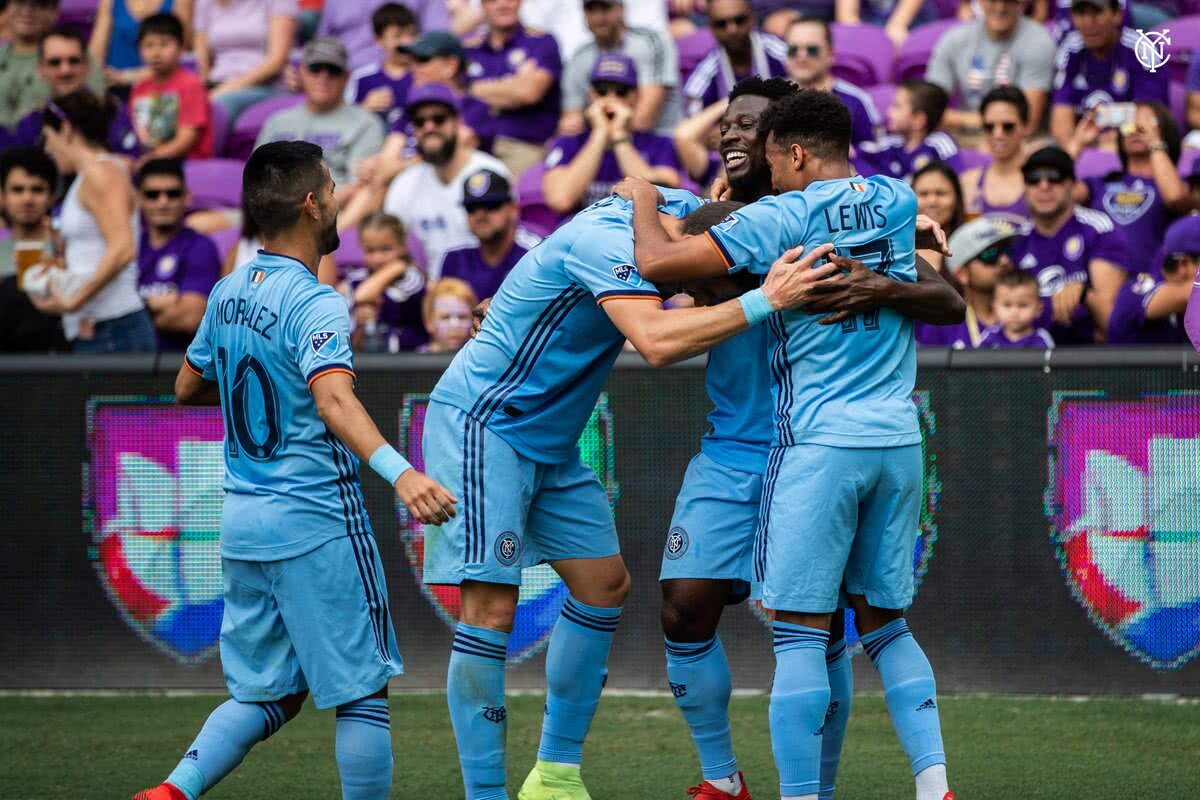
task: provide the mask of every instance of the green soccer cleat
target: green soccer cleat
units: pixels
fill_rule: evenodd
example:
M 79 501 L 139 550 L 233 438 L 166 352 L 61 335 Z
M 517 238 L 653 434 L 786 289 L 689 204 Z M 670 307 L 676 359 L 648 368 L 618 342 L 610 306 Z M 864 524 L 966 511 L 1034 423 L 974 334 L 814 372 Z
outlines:
M 538 760 L 523 784 L 518 794 L 518 800 L 592 800 L 582 781 L 580 768 Z

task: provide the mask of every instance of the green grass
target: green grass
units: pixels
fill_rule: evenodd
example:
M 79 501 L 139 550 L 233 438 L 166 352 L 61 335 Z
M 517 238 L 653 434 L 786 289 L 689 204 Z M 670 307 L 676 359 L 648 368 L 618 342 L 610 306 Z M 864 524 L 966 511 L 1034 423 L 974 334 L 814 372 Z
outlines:
M 1037 698 L 945 698 L 941 704 L 952 786 L 960 800 L 1182 800 L 1200 797 L 1200 706 L 1115 698 L 1078 702 Z M 41 697 L 0 697 L 0 798 L 7 800 L 120 800 L 166 776 L 219 698 L 215 696 Z M 595 800 L 681 800 L 700 774 L 685 726 L 670 697 L 607 697 L 602 704 L 586 751 L 585 777 Z M 275 737 L 255 749 L 239 769 L 208 796 L 214 800 L 329 800 L 340 796 L 333 751 L 333 713 L 316 711 L 310 706 Z M 391 698 L 396 775 L 392 798 L 434 800 L 463 797 L 444 696 L 400 694 Z M 838 784 L 838 797 L 847 800 L 905 800 L 914 796 L 909 768 L 894 738 L 881 697 L 856 697 Z M 768 734 L 765 696 L 734 699 L 732 713 L 738 757 L 756 798 L 778 798 Z M 509 776 L 513 795 L 533 761 L 542 707 L 539 696 L 510 697 Z

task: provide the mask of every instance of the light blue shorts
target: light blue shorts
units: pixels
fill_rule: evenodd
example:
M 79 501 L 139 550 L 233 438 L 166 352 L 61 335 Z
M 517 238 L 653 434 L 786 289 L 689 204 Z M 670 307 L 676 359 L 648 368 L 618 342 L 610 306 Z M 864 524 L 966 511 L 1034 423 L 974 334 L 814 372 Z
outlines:
M 920 444 L 909 446 L 873 449 L 840 448 L 818 445 L 798 445 L 772 449 L 764 482 L 763 504 L 755 544 L 754 566 L 756 579 L 762 581 L 762 601 L 768 609 L 806 613 L 829 613 L 839 607 L 839 589 L 866 597 L 867 603 L 878 608 L 903 609 L 911 605 L 914 589 L 912 560 L 918 524 L 923 475 Z
M 459 499 L 456 517 L 439 526 L 425 525 L 423 580 L 430 584 L 459 584 L 467 580 L 520 586 L 522 568 L 565 559 L 610 557 L 619 553 L 619 543 L 607 496 L 594 471 L 579 459 L 557 464 L 542 464 L 524 457 L 493 432 L 454 406 L 433 402 L 427 408 L 423 440 L 426 474 L 446 487 Z
M 383 571 L 373 535 L 360 534 L 331 539 L 312 551 L 290 559 L 275 561 L 246 561 L 223 558 L 224 612 L 220 637 L 220 655 L 230 695 L 240 702 L 265 702 L 309 689 L 317 708 L 327 708 L 372 695 L 404 671 L 390 617 Z
M 660 580 L 691 578 L 751 581 L 753 576 L 752 554 L 760 507 L 763 476 L 727 468 L 701 452 L 691 460 L 682 483 L 664 548 Z

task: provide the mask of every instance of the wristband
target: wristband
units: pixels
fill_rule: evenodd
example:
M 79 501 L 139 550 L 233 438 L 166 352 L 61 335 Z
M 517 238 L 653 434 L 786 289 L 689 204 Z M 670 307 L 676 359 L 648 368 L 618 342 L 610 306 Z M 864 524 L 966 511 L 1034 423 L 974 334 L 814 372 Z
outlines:
M 384 443 L 371 455 L 368 465 L 390 485 L 394 485 L 402 473 L 411 468 L 411 464 L 397 451 L 391 445 Z
M 747 321 L 751 327 L 766 320 L 774 311 L 762 288 L 758 288 L 743 294 L 738 298 Z

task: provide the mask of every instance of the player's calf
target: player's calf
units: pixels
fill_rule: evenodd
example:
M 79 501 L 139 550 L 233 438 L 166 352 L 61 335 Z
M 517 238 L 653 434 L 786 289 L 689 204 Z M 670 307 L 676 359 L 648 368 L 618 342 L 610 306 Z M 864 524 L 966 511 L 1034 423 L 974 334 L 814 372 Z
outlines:
M 335 747 L 343 800 L 387 800 L 391 789 L 393 773 L 393 756 L 391 746 L 389 706 L 386 687 L 372 696 L 337 706 Z
M 825 658 L 829 637 L 829 615 L 803 615 L 778 612 L 774 625 L 774 648 L 777 663 L 769 710 L 772 745 L 780 780 L 780 793 L 783 798 L 816 799 L 819 789 L 823 729 L 830 698 L 830 689 L 826 669 Z M 808 625 L 796 623 L 796 619 L 804 620 Z

